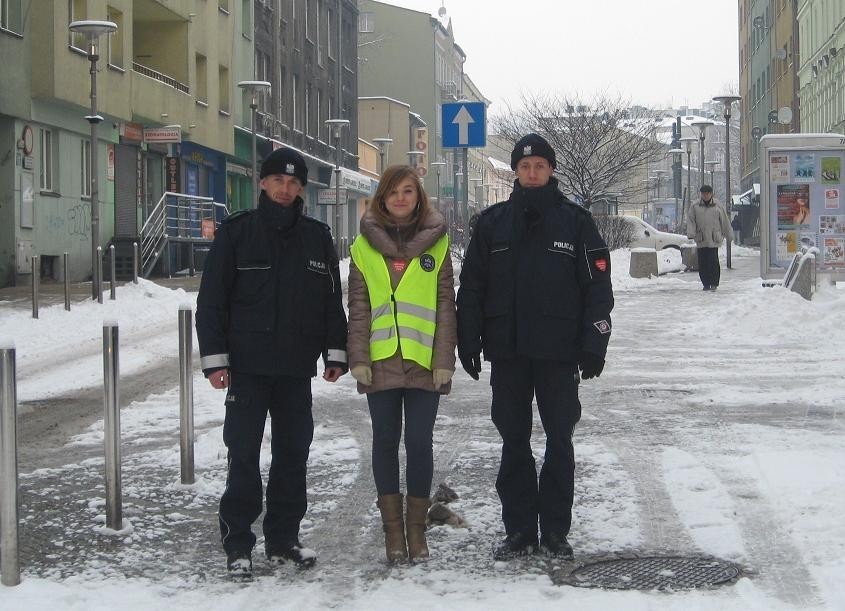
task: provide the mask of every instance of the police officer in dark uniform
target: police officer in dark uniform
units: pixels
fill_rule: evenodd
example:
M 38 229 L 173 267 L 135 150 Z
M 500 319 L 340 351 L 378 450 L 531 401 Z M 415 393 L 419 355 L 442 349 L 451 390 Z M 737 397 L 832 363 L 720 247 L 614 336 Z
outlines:
M 598 377 L 602 371 L 611 328 L 610 314 L 613 304 L 609 251 L 589 212 L 564 197 L 553 174 L 556 164 L 555 153 L 546 140 L 532 133 L 518 141 L 510 159 L 517 176 L 510 199 L 490 207 L 480 215 L 463 263 L 457 300 L 459 357 L 464 369 L 477 381 L 481 368 L 481 351 L 491 364 L 492 419 L 503 440 L 497 486 L 507 538 L 494 550 L 495 559 L 505 559 L 537 550 L 539 519 L 540 547 L 549 555 L 565 558 L 573 556 L 567 537 L 570 530 L 574 489 L 574 454 L 571 435 L 582 413 L 577 391 L 580 378 Z M 532 425 L 532 400 L 535 396 L 546 436 L 546 450 L 539 481 L 530 444 Z
M 271 153 L 261 165 L 261 192 L 257 209 L 233 213 L 221 223 L 206 261 L 197 302 L 196 325 L 203 371 L 215 389 L 228 388 L 225 403 L 224 441 L 228 449 L 228 478 L 219 506 L 219 524 L 229 572 L 240 575 L 252 574 L 251 552 L 256 540 L 251 527 L 262 511 L 262 482 L 259 469 L 259 455 L 267 413 L 271 415 L 272 459 L 266 493 L 266 512 L 263 524 L 265 551 L 271 565 L 290 560 L 301 566 L 312 566 L 317 554 L 299 544 L 299 526 L 306 510 L 306 463 L 313 434 L 311 378 L 316 375 L 316 360 L 322 355 L 325 364 L 324 379 L 333 383 L 346 372 L 346 324 L 337 257 L 328 225 L 304 215 L 301 195 L 307 182 L 307 167 L 301 155 L 284 147 Z

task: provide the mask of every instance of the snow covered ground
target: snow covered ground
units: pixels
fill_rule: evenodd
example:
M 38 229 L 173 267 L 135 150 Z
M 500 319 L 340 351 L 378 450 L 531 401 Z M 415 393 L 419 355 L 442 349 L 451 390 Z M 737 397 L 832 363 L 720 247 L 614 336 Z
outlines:
M 617 303 L 607 366 L 600 379 L 582 383 L 583 419 L 576 432 L 577 482 L 572 541 L 580 561 L 620 552 L 714 556 L 735 562 L 746 570 L 739 582 L 710 590 L 669 593 L 601 590 L 554 585 L 555 564 L 539 559 L 498 564 L 491 559 L 491 548 L 503 535 L 495 486 L 500 440 L 489 419 L 489 363 L 476 383 L 459 370 L 451 395 L 442 401 L 435 434 L 435 484 L 445 480 L 461 497 L 451 505 L 467 522 L 467 528 L 433 527 L 429 536 L 433 559 L 421 566 L 386 567 L 369 464 L 369 417 L 349 375 L 336 385 L 314 380 L 315 435 L 309 469 L 309 511 L 303 526 L 303 542 L 318 549 L 318 566 L 306 572 L 269 569 L 256 548 L 256 579 L 236 584 L 226 578 L 213 515 L 225 479 L 225 448 L 222 442 L 222 394 L 194 375 L 197 484 L 179 485 L 177 370 L 161 382 L 161 388 L 122 408 L 124 503 L 127 526 L 118 536 L 103 533 L 102 421 L 95 418 L 62 440 L 60 465 L 42 466 L 34 458 L 21 465 L 23 580 L 18 587 L 0 588 L 0 609 L 296 608 L 407 609 L 455 608 L 690 609 L 845 609 L 845 520 L 845 431 L 840 411 L 845 389 L 841 368 L 845 331 L 845 292 L 824 286 L 811 303 L 780 288 L 761 288 L 757 251 L 734 246 L 734 270 L 723 270 L 720 290 L 703 293 L 696 273 L 671 273 L 652 280 L 628 277 L 629 251 L 614 251 L 611 267 Z M 177 352 L 177 307 L 194 303 L 196 295 L 144 282 L 119 288 L 117 302 L 76 304 L 69 314 L 60 305 L 42 309 L 40 320 L 0 305 L 0 344 L 16 344 L 19 401 L 26 419 L 29 402 L 64 401 L 102 383 L 102 322 L 119 320 L 121 376 L 131 376 L 172 361 Z M 542 460 L 542 427 L 536 419 L 534 453 Z M 679 268 L 667 260 L 660 270 Z

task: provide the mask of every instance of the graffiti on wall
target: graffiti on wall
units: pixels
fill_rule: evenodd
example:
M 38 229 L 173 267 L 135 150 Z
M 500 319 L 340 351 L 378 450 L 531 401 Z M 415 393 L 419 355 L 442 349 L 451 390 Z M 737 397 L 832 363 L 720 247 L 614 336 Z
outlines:
M 81 240 L 90 236 L 91 230 L 91 217 L 90 204 L 80 203 L 68 209 L 66 214 L 67 222 L 67 234 L 73 237 L 77 237 Z

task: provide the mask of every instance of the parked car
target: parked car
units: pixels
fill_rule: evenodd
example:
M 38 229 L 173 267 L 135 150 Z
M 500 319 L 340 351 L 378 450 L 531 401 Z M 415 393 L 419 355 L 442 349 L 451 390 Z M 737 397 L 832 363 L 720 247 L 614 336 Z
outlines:
M 653 248 L 657 250 L 662 250 L 668 248 L 674 248 L 680 250 L 681 244 L 692 243 L 692 241 L 684 235 L 680 234 L 661 231 L 639 218 L 634 216 L 625 215 L 621 217 L 625 222 L 629 223 L 632 229 L 632 240 L 630 244 L 630 248 Z

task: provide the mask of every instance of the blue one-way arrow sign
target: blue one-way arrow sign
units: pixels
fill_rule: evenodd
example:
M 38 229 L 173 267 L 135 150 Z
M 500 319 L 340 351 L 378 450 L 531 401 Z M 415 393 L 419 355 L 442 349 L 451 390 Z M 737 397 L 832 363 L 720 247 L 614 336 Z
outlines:
M 486 105 L 482 102 L 459 102 L 441 105 L 442 143 L 442 148 L 473 148 L 486 146 Z

